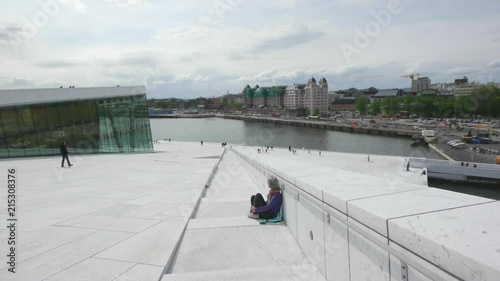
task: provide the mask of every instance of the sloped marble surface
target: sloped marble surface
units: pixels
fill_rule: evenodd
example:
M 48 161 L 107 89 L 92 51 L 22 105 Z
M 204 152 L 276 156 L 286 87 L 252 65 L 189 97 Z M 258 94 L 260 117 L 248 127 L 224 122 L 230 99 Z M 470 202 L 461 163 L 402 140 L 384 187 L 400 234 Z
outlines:
M 259 225 L 257 226 L 194 229 L 187 230 L 185 234 L 172 273 L 190 272 L 213 271 L 233 269 L 238 269 L 257 268 L 266 266 L 295 265 L 306 264 L 307 262 L 298 246 L 285 225 Z
M 155 144 L 156 153 L 89 155 L 70 155 L 73 168 L 60 168 L 60 157 L 42 157 L 0 161 L 0 168 L 4 170 L 11 166 L 18 170 L 18 244 L 18 272 L 14 275 L 6 274 L 6 263 L 0 264 L 0 280 L 33 281 L 49 278 L 53 280 L 75 280 L 79 275 L 84 280 L 112 280 L 118 276 L 135 280 L 156 280 L 160 277 L 164 267 L 190 216 L 209 176 L 223 151 L 219 144 L 206 143 L 203 147 L 198 144 L 174 142 Z M 5 226 L 0 226 L 0 253 L 6 253 Z M 6 192 L 0 192 L 0 201 L 6 202 Z M 5 212 L 0 212 L 0 219 L 6 221 Z M 106 258 L 96 258 L 106 253 Z M 137 263 L 153 264 L 148 266 Z
M 241 281 L 302 281 L 306 280 L 311 281 L 324 281 L 324 278 L 316 267 L 312 265 L 299 265 L 295 266 L 278 266 L 253 268 L 249 269 L 212 271 L 202 272 L 195 272 L 175 274 L 168 274 L 163 276 L 162 281 L 204 281 L 208 280 L 227 281 L 232 281 L 236 280 Z

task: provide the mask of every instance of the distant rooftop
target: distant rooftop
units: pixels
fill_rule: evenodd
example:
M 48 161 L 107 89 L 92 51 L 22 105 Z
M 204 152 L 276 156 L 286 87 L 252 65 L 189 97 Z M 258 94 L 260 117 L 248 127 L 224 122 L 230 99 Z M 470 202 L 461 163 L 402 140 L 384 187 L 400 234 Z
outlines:
M 376 94 L 373 96 L 371 96 L 376 98 L 379 97 L 387 97 L 398 96 L 401 90 L 399 89 L 390 89 L 386 90 L 381 90 Z

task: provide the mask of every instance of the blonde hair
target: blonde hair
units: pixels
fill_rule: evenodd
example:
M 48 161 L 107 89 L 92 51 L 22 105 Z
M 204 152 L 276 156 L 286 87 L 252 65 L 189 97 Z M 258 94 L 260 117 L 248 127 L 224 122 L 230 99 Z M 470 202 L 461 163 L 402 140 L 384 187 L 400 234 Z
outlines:
M 278 179 L 274 177 L 270 177 L 269 179 L 268 177 L 268 184 L 269 188 L 277 191 L 281 191 L 280 185 Z

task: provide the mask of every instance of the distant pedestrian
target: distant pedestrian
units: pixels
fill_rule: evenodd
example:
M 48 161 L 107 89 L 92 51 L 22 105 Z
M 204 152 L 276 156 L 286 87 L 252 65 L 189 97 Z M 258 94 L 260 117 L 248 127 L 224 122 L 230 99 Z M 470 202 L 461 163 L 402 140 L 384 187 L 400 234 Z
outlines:
M 221 147 L 224 147 L 224 143 L 221 143 Z
M 266 147 L 265 152 L 268 153 L 268 149 Z
M 62 167 L 64 167 L 64 162 L 66 158 L 66 160 L 68 164 L 70 168 L 72 165 L 69 160 L 69 156 L 68 158 L 69 153 L 68 152 L 66 143 L 63 141 L 60 146 L 60 150 L 62 158 L 61 168 Z
M 467 162 L 466 165 L 466 167 L 469 167 L 469 162 Z
M 201 145 L 203 145 L 203 141 L 201 141 Z
M 410 165 L 410 161 L 407 162 L 406 171 L 409 171 Z
M 321 156 L 321 151 L 319 151 L 319 156 Z
M 169 137 L 168 141 L 171 142 L 171 139 Z
M 464 166 L 464 162 L 462 160 L 461 164 L 462 168 Z
M 310 150 L 308 150 L 308 153 L 311 154 Z
M 290 145 L 289 147 L 289 151 L 291 151 L 292 150 Z
M 367 162 L 370 162 L 370 155 L 368 155 L 367 158 Z
M 273 150 L 273 146 L 271 146 L 271 150 Z

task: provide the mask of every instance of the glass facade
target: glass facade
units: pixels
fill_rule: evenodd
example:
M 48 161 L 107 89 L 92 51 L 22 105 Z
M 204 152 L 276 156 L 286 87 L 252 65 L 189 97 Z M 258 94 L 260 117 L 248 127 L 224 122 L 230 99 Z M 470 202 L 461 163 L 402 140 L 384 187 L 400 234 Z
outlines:
M 62 140 L 67 143 L 69 154 L 75 154 L 111 153 L 122 152 L 153 152 L 151 132 L 146 103 L 146 96 L 142 95 L 60 102 L 0 107 L 0 158 L 60 155 L 59 147 Z

